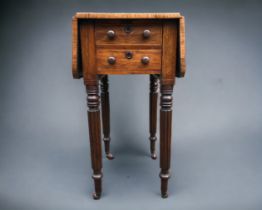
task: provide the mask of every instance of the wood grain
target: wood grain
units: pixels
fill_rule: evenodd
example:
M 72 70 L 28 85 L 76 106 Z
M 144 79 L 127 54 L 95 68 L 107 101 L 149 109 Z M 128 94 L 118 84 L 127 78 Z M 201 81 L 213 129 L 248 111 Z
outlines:
M 160 23 L 155 23 L 152 21 L 146 21 L 140 22 L 142 21 L 138 21 L 126 22 L 128 21 L 117 23 L 119 22 L 113 21 L 112 20 L 109 24 L 107 20 L 103 22 L 99 21 L 100 22 L 96 23 L 95 30 L 96 44 L 97 46 L 102 45 L 125 45 L 123 46 L 130 45 L 134 45 L 134 44 L 139 46 L 139 48 L 143 48 L 143 45 L 153 45 L 156 47 L 161 47 L 162 41 L 162 24 Z M 115 33 L 115 38 L 110 40 L 107 36 L 107 32 L 112 29 Z M 145 39 L 143 35 L 144 30 L 150 30 L 151 33 L 149 38 Z M 131 31 L 128 33 L 125 32 L 125 26 L 129 26 Z
M 103 134 L 103 139 L 105 147 L 105 151 L 107 159 L 112 160 L 114 157 L 110 151 L 110 140 L 111 142 L 110 133 L 110 109 L 109 92 L 108 90 L 109 86 L 108 81 L 108 77 L 107 75 L 103 75 L 100 81 L 101 97 L 102 116 Z
M 160 174 L 161 182 L 161 194 L 163 198 L 169 197 L 168 196 L 168 180 L 170 176 L 169 169 L 170 169 L 171 147 L 172 122 L 172 101 L 173 85 L 169 85 L 161 84 L 161 92 L 160 103 L 161 107 L 160 112 L 160 166 L 161 170 Z
M 160 73 L 161 67 L 161 51 L 160 49 L 148 50 L 121 50 L 115 49 L 117 50 L 109 49 L 97 49 L 96 53 L 97 65 L 97 72 L 100 74 L 128 74 L 132 73 L 137 74 L 154 73 L 152 74 Z M 151 59 L 150 60 L 149 64 L 146 65 L 141 63 L 141 59 L 143 56 L 147 56 Z M 109 64 L 107 60 L 109 56 L 112 56 L 116 58 L 116 63 L 112 65 Z M 131 59 L 127 59 L 124 54 L 128 51 L 129 51 L 133 53 L 133 58 Z
M 98 85 L 86 85 L 87 98 L 88 112 L 89 135 L 91 154 L 91 160 L 93 172 L 92 178 L 94 179 L 95 189 L 93 196 L 94 199 L 99 199 L 101 195 L 102 191 L 102 157 L 101 136 L 101 127 L 100 118 L 99 97 L 99 89 Z
M 183 16 L 179 19 L 179 34 L 177 41 L 178 39 L 177 56 L 177 67 L 176 76 L 179 77 L 183 77 L 185 76 L 186 68 L 186 58 L 185 37 L 185 20 Z
M 176 71 L 177 49 L 177 22 L 175 21 L 165 21 L 163 24 L 163 45 L 162 62 L 161 83 L 164 84 L 174 84 L 175 80 Z
M 82 21 L 80 25 L 81 54 L 82 60 L 83 70 L 84 80 L 84 84 L 89 85 L 96 84 L 96 62 L 95 53 L 96 51 L 95 46 L 94 27 L 94 23 L 91 21 Z
M 84 72 L 83 67 L 83 63 L 81 53 L 82 49 L 81 48 L 79 30 L 82 21 L 89 21 L 90 23 L 95 22 L 99 23 L 108 22 L 109 25 L 112 21 L 116 24 L 123 24 L 123 22 L 129 21 L 134 24 L 138 22 L 144 23 L 148 21 L 152 21 L 158 24 L 161 22 L 165 23 L 168 22 L 178 23 L 177 36 L 177 46 L 178 44 L 176 55 L 176 71 L 174 76 L 179 77 L 183 77 L 186 71 L 186 67 L 185 50 L 186 52 L 185 43 L 185 22 L 184 17 L 179 14 L 181 13 L 77 13 L 72 20 L 72 70 L 73 78 L 79 79 L 83 76 Z M 143 49 L 153 49 L 160 48 L 162 45 L 152 43 L 150 44 L 144 44 L 140 42 L 138 43 L 134 42 L 130 45 L 122 44 L 118 42 L 114 42 L 114 48 L 131 49 L 139 49 L 143 44 Z M 108 48 L 110 44 L 106 43 L 100 43 L 95 48 Z M 136 72 L 129 72 L 133 74 Z M 137 73 L 141 73 L 139 70 Z M 149 71 L 144 73 L 150 73 Z
M 72 20 L 72 72 L 73 78 L 78 79 L 82 77 L 82 71 L 80 50 L 79 41 L 79 32 L 78 21 L 76 17 L 74 16 Z
M 99 199 L 102 192 L 102 161 L 100 107 L 99 86 L 98 81 L 100 78 L 101 92 L 102 121 L 106 156 L 111 160 L 113 157 L 110 152 L 110 115 L 108 83 L 108 79 L 107 75 L 114 74 L 150 74 L 150 100 L 149 113 L 150 123 L 149 127 L 150 137 L 150 149 L 152 158 L 156 159 L 155 147 L 157 124 L 157 116 L 158 78 L 160 81 L 161 87 L 160 108 L 160 162 L 161 194 L 164 199 L 168 196 L 168 180 L 170 176 L 171 147 L 172 131 L 172 96 L 175 77 L 183 77 L 186 71 L 185 56 L 185 18 L 178 13 L 77 13 L 72 20 L 72 71 L 73 77 L 78 79 L 83 77 L 87 95 L 89 134 L 93 175 L 95 190 L 93 195 L 94 199 Z M 107 30 L 114 30 L 116 36 L 110 40 L 107 37 Z M 143 31 L 147 29 L 151 31 L 151 35 L 149 39 L 143 38 Z M 148 56 L 150 60 L 149 64 L 143 64 L 141 60 L 143 56 Z M 108 63 L 108 59 L 112 55 L 117 61 Z M 127 51 L 131 52 L 132 56 L 126 55 Z M 125 29 L 128 26 L 132 27 L 130 31 Z
M 158 91 L 158 76 L 154 75 L 150 75 L 150 85 L 149 104 L 149 127 L 150 135 L 149 139 L 150 141 L 150 147 L 151 157 L 152 159 L 156 159 L 157 158 L 155 144 L 157 139 L 156 135 L 157 127 L 157 109 Z
M 101 13 L 83 12 L 78 12 L 77 14 L 76 12 L 76 17 L 80 19 L 174 19 L 181 18 L 181 17 L 180 13 Z

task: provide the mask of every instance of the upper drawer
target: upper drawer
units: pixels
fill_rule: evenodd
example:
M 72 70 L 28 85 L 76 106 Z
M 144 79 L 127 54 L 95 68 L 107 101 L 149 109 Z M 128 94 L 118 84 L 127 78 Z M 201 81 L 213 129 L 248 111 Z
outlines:
M 96 45 L 113 45 L 111 44 L 118 45 L 146 45 L 149 47 L 160 47 L 162 44 L 162 25 L 160 21 L 140 20 L 132 21 L 122 20 L 124 21 L 118 20 L 100 20 L 95 22 L 95 33 Z

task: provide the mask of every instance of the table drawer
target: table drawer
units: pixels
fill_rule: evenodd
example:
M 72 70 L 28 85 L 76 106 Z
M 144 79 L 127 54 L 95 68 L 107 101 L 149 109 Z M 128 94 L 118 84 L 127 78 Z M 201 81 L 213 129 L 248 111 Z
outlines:
M 103 20 L 105 21 L 96 21 L 95 26 L 95 35 L 96 45 L 129 45 L 127 44 L 134 45 L 146 45 L 154 47 L 155 46 L 162 46 L 162 26 L 161 22 L 145 21 L 118 21 L 114 20 L 109 21 Z
M 136 74 L 141 74 L 156 73 L 154 74 L 160 73 L 161 67 L 161 49 L 148 49 L 138 50 L 116 49 L 97 49 L 96 54 L 97 73 L 102 74 L 129 74 L 127 73 Z

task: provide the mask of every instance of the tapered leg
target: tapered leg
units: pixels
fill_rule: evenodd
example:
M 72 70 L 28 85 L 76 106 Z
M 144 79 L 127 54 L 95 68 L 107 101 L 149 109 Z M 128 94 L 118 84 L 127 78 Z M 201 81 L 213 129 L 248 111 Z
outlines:
M 161 99 L 160 106 L 161 104 L 160 115 L 160 166 L 161 170 L 160 174 L 161 182 L 161 194 L 163 198 L 169 197 L 168 196 L 168 180 L 170 176 L 169 170 L 170 168 L 171 146 L 171 140 L 172 118 L 172 99 L 173 85 L 162 85 L 161 83 L 161 94 L 160 101 Z
M 156 75 L 150 75 L 150 86 L 149 105 L 149 112 L 150 130 L 150 135 L 149 139 L 150 141 L 150 147 L 151 157 L 152 159 L 156 159 L 157 158 L 155 146 L 155 143 L 157 139 L 156 135 L 157 123 L 157 107 L 158 89 L 158 79 Z
M 108 76 L 106 75 L 101 78 L 101 84 L 100 82 L 101 88 L 101 97 L 102 111 L 102 115 L 103 133 L 103 139 L 105 146 L 105 150 L 106 156 L 109 160 L 114 159 L 114 157 L 110 152 L 110 112 L 109 91 L 108 93 Z
M 93 198 L 95 199 L 99 199 L 101 195 L 102 187 L 102 156 L 100 128 L 100 120 L 99 99 L 99 91 L 98 85 L 94 85 L 90 86 L 86 85 L 87 97 L 88 112 L 89 132 L 90 141 L 91 155 L 93 174 L 92 178 L 94 179 L 95 188 L 95 192 L 93 194 Z

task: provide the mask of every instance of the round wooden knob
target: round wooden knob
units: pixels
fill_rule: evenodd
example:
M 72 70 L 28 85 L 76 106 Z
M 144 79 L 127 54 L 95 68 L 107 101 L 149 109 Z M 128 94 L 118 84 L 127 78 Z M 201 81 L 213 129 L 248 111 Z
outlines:
M 107 37 L 110 39 L 114 39 L 115 37 L 115 32 L 113 30 L 109 30 L 107 33 Z
M 115 64 L 116 60 L 116 58 L 112 56 L 108 57 L 108 63 L 112 65 Z
M 151 34 L 150 30 L 144 30 L 143 35 L 143 37 L 147 39 L 148 38 L 149 38 Z
M 142 56 L 141 62 L 146 65 L 147 64 L 149 63 L 150 59 L 148 56 L 144 56 L 143 58 Z

